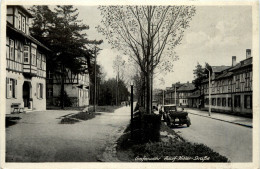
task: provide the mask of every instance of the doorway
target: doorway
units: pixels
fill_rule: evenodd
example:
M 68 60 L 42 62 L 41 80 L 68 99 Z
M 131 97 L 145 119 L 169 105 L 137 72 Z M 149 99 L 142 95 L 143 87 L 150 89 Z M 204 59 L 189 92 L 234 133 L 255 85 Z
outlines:
M 25 81 L 23 85 L 23 94 L 24 108 L 32 109 L 31 108 L 31 104 L 30 99 L 31 101 L 30 97 L 31 99 L 31 83 L 27 81 Z

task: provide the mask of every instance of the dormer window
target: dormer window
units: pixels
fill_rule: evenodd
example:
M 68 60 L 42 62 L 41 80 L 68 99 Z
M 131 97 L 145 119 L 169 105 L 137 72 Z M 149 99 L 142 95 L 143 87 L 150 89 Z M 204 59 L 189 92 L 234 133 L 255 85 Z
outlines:
M 25 17 L 22 17 L 22 30 L 25 34 L 26 29 L 25 28 L 26 22 L 25 21 Z
M 18 29 L 21 30 L 22 26 L 22 16 L 19 12 L 18 17 Z
M 25 33 L 26 31 L 26 20 L 25 16 L 23 16 L 20 12 L 18 15 L 18 29 Z

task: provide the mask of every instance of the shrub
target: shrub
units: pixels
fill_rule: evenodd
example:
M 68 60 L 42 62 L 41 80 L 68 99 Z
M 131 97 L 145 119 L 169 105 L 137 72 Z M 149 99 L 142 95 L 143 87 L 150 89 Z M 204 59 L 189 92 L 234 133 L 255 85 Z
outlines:
M 64 107 L 68 107 L 72 106 L 72 102 L 67 93 L 66 92 L 65 90 L 64 93 L 64 99 L 63 97 L 64 101 Z M 58 98 L 60 104 L 62 102 L 62 98 L 61 93 Z
M 134 153 L 134 156 L 152 158 L 157 157 L 161 160 L 156 160 L 156 162 L 170 162 L 174 160 L 166 157 L 176 157 L 173 162 L 228 162 L 227 158 L 214 151 L 208 147 L 202 144 L 191 143 L 187 142 L 175 142 L 171 141 L 166 143 L 164 142 L 149 143 L 136 145 L 133 146 L 132 149 Z M 204 158 L 204 157 L 208 157 L 209 158 Z
M 155 141 L 159 141 L 160 139 L 160 133 L 161 117 L 160 115 L 152 114 L 147 114 L 145 111 L 144 107 L 139 107 L 139 109 L 134 115 L 132 126 L 135 131 L 133 135 L 134 135 L 134 138 L 131 138 L 137 142 L 141 142 L 143 143 L 151 141 L 153 142 Z M 129 126 L 127 130 L 128 131 L 131 126 Z
M 152 114 L 143 114 L 141 122 L 142 122 L 143 136 L 143 140 L 144 142 L 153 141 L 159 141 L 160 139 L 160 133 L 161 117 L 160 115 Z

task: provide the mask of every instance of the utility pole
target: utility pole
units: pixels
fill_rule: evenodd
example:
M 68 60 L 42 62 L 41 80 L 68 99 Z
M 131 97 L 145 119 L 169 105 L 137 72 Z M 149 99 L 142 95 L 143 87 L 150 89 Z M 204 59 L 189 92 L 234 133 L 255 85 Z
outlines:
M 164 107 L 164 91 L 163 89 L 163 95 L 162 104 Z
M 209 88 L 209 116 L 211 116 L 211 79 L 210 70 L 206 67 L 204 67 L 208 70 L 209 74 L 209 85 L 208 90 Z
M 176 93 L 176 83 L 175 86 L 175 105 L 177 106 Z
M 94 90 L 94 112 L 96 112 L 96 89 L 97 91 L 96 86 L 96 56 L 97 58 L 96 45 L 95 48 L 95 56 L 94 69 L 95 74 L 94 72 L 95 75 L 95 79 Z
M 133 84 L 131 84 L 131 122 L 130 125 L 131 123 L 130 129 L 131 127 L 131 139 L 133 139 Z

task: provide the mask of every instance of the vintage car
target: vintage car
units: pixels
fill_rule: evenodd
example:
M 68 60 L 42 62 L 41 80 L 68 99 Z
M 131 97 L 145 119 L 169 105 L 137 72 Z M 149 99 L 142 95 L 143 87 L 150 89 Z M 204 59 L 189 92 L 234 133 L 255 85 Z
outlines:
M 186 124 L 188 128 L 191 124 L 191 122 L 187 112 L 184 112 L 184 108 L 178 107 L 174 104 L 170 104 L 172 105 L 166 105 L 162 106 L 159 113 L 162 115 L 163 119 L 167 124 L 169 126 L 173 125 L 176 126 L 181 126 Z

